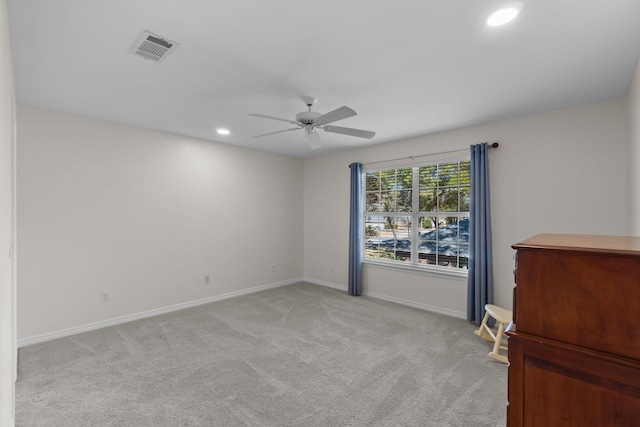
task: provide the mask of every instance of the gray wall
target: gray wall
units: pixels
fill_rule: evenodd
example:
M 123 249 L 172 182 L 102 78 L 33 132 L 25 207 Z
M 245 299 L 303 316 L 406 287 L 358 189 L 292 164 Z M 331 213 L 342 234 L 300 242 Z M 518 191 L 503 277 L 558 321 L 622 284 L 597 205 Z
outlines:
M 544 232 L 622 235 L 626 233 L 626 199 L 628 195 L 626 176 L 627 134 L 627 100 L 622 98 L 455 130 L 306 160 L 304 165 L 305 223 L 305 277 L 310 281 L 346 286 L 348 271 L 347 256 L 348 252 L 349 164 L 355 161 L 365 163 L 465 148 L 479 141 L 500 142 L 500 148 L 490 151 L 495 282 L 495 302 L 508 309 L 512 306 L 513 264 L 511 245 L 534 234 Z M 365 265 L 363 284 L 366 291 L 455 315 L 466 315 L 466 280 L 386 269 Z
M 0 426 L 8 426 L 13 425 L 13 389 L 15 345 L 14 338 L 13 302 L 12 283 L 12 261 L 9 257 L 9 247 L 11 246 L 12 212 L 11 194 L 12 180 L 11 176 L 12 170 L 13 109 L 14 105 L 13 96 L 14 90 L 12 68 L 12 62 L 6 6 L 6 0 L 0 0 Z
M 18 338 L 24 339 L 116 318 L 302 277 L 302 161 L 298 159 L 27 106 L 18 106 L 18 239 Z M 101 304 L 101 293 L 109 290 L 111 302 Z M 211 275 L 211 284 L 204 284 L 204 275 Z
M 512 244 L 539 232 L 614 234 L 628 234 L 628 197 L 638 186 L 628 174 L 627 156 L 638 143 L 629 120 L 638 97 L 636 89 L 629 97 L 558 110 L 302 160 L 25 106 L 19 106 L 19 338 L 23 339 L 213 296 L 304 277 L 316 283 L 345 287 L 347 280 L 349 162 L 370 162 L 466 148 L 472 143 L 497 140 L 501 147 L 490 152 L 497 304 L 509 308 L 512 302 Z M 364 266 L 365 292 L 462 317 L 466 309 L 466 280 L 457 278 Z M 100 303 L 100 291 L 109 289 L 112 302 Z M 214 283 L 205 287 L 202 275 L 210 274 Z

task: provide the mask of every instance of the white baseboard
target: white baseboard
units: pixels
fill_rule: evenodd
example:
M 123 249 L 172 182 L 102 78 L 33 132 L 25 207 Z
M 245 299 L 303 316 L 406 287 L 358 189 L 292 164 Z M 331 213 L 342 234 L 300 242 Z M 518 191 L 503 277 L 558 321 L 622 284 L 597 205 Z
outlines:
M 307 277 L 303 277 L 303 281 L 306 282 L 323 286 L 336 289 L 345 291 L 346 293 L 348 290 L 348 286 L 336 284 L 331 282 L 328 282 L 312 278 Z
M 68 336 L 141 319 L 184 309 L 239 296 L 303 281 L 347 292 L 348 286 L 307 277 L 303 277 L 264 285 L 205 298 L 124 316 L 93 323 L 87 324 L 19 340 L 17 344 L 19 348 Z M 466 319 L 466 313 L 429 305 L 373 292 L 364 291 L 363 295 L 411 307 L 442 314 L 457 318 Z
M 425 304 L 399 298 L 377 293 L 367 291 L 363 291 L 363 295 L 407 306 L 441 314 L 462 319 L 466 319 L 466 313 L 444 308 Z M 341 290 L 348 291 L 348 286 L 333 283 L 307 277 L 303 277 L 303 281 L 323 286 Z
M 82 325 L 66 329 L 18 340 L 18 348 L 72 335 L 102 328 L 167 313 L 201 305 L 234 297 L 253 293 L 268 289 L 274 288 L 304 281 L 303 277 L 284 281 L 272 283 L 232 292 L 187 302 L 124 316 L 93 323 Z
M 407 306 L 441 314 L 462 319 L 466 319 L 466 313 L 435 306 L 425 304 L 399 298 L 376 293 L 364 291 L 362 295 L 370 296 L 370 297 L 387 301 L 396 303 Z

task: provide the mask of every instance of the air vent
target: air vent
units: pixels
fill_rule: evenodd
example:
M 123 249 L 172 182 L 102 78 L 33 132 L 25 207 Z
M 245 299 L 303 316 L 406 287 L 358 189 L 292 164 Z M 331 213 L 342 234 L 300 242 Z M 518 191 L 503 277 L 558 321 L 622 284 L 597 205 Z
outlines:
M 156 34 L 146 31 L 145 30 L 138 39 L 131 50 L 132 54 L 160 63 L 173 51 L 179 46 L 179 44 L 162 37 Z

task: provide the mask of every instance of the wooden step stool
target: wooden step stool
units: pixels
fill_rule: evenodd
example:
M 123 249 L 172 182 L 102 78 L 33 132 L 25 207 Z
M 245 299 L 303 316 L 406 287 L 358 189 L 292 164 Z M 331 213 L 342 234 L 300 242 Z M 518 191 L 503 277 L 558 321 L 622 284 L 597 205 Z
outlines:
M 489 356 L 503 363 L 508 363 L 508 357 L 499 353 L 501 349 L 506 351 L 508 349 L 507 344 L 507 337 L 504 336 L 505 329 L 512 320 L 512 311 L 507 310 L 491 304 L 487 304 L 485 307 L 485 315 L 481 324 L 478 330 L 474 331 L 475 334 L 486 340 L 494 342 L 493 350 L 489 354 Z M 487 323 L 490 316 L 495 319 L 498 324 L 497 334 L 491 329 Z

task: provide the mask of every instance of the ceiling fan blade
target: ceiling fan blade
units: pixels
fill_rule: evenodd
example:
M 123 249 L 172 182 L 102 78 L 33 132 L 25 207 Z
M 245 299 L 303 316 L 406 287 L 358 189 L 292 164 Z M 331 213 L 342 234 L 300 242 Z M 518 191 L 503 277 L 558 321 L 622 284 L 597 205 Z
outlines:
M 328 132 L 332 133 L 336 133 L 370 139 L 374 137 L 376 133 L 372 131 L 361 130 L 359 129 L 350 128 L 335 126 L 325 126 L 321 128 Z
M 294 121 L 289 120 L 275 117 L 266 115 L 252 113 L 248 115 L 250 116 L 257 117 L 267 119 L 275 120 L 293 124 L 298 125 L 298 123 Z
M 339 108 L 322 115 L 316 118 L 314 122 L 314 126 L 321 126 L 340 120 L 350 117 L 354 116 L 358 113 L 346 106 L 344 106 Z
M 303 128 L 298 127 L 296 128 L 292 128 L 278 131 L 264 134 L 259 135 L 251 137 L 252 138 L 258 138 L 271 135 L 282 133 L 290 131 L 302 129 Z
M 307 135 L 310 142 L 310 146 L 313 151 L 322 147 L 321 141 L 319 135 L 315 130 Z

